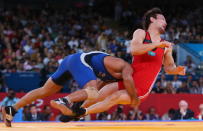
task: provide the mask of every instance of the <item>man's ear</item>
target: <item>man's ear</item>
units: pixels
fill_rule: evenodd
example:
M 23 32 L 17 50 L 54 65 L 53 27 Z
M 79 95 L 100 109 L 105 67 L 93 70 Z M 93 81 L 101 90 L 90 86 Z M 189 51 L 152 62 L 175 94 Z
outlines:
M 156 20 L 155 19 L 154 17 L 150 17 L 151 24 L 152 23 Z

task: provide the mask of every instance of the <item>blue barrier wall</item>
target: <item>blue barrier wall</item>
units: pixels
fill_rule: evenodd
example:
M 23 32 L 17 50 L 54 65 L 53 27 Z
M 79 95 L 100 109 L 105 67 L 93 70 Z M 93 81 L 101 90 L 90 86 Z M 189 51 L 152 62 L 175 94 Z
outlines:
M 202 62 L 203 62 L 203 43 L 198 43 L 200 44 L 194 43 L 181 43 L 183 44 L 178 44 L 177 49 L 177 64 L 182 65 L 183 65 L 186 60 L 187 56 L 191 56 L 192 59 L 194 63 L 198 65 Z
M 3 74 L 5 81 L 5 82 L 9 89 L 10 88 L 16 91 L 17 92 L 23 91 L 24 92 L 28 92 L 34 89 L 41 87 L 49 77 L 51 75 L 47 75 L 46 78 L 42 78 L 40 74 L 41 73 L 33 72 L 25 72 L 23 73 L 5 73 Z M 69 82 L 71 81 L 67 81 L 67 82 L 64 86 L 64 88 L 62 88 L 61 92 L 70 92 L 70 88 L 68 88 Z
M 4 78 L 6 83 L 8 87 L 16 91 L 18 91 L 18 92 L 23 90 L 23 91 L 27 92 L 29 91 L 40 87 L 40 83 L 41 79 L 40 78 L 40 74 L 38 73 L 31 72 L 27 72 L 25 73 L 4 73 Z

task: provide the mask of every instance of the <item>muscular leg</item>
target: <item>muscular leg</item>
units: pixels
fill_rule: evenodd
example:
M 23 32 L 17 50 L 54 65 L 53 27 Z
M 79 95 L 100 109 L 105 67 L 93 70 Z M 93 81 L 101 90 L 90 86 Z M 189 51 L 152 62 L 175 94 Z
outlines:
M 96 99 L 90 100 L 86 100 L 82 106 L 83 107 L 87 107 L 99 101 L 101 101 L 105 99 L 105 98 L 118 90 L 118 84 L 116 83 L 111 83 L 113 84 L 109 84 L 105 86 L 99 91 L 98 96 Z M 64 115 L 73 115 L 73 113 L 70 109 L 66 107 L 66 105 L 58 103 L 54 100 L 51 100 L 50 105 L 51 103 L 51 106 L 55 108 L 60 110 Z M 80 90 L 75 92 L 70 95 L 66 96 L 65 98 L 69 100 L 70 98 L 71 102 L 72 102 L 76 100 L 76 99 L 81 101 L 83 99 L 81 99 L 82 97 L 85 98 L 84 96 L 88 97 L 87 96 L 86 92 L 83 88 L 83 90 Z M 83 100 L 85 100 L 84 98 Z
M 77 102 L 86 100 L 88 98 L 88 94 L 85 89 L 85 88 L 90 87 L 94 87 L 95 89 L 97 84 L 96 80 L 91 80 L 91 81 L 87 83 L 84 87 L 84 89 L 76 91 L 72 93 L 65 97 L 67 99 L 68 99 L 69 102 Z
M 62 87 L 58 85 L 55 84 L 51 79 L 52 78 L 49 78 L 46 83 L 45 83 L 43 87 L 33 90 L 32 91 L 28 93 L 19 100 L 13 107 L 17 110 L 23 107 L 28 104 L 29 104 L 34 101 L 40 98 L 43 98 L 51 95 L 59 91 Z
M 71 107 L 73 102 L 77 102 L 84 101 L 92 96 L 89 96 L 92 94 L 88 94 L 87 90 L 85 89 L 81 89 L 83 90 L 79 90 L 74 92 L 67 96 L 63 98 L 55 99 L 57 100 L 52 100 L 50 101 L 50 105 L 54 108 L 58 109 L 63 113 L 61 114 L 68 115 L 73 115 L 73 113 L 71 109 L 69 108 Z M 87 83 L 84 87 L 85 88 L 89 88 L 90 86 L 94 93 L 95 91 L 95 97 L 97 92 L 98 95 L 98 92 L 96 88 L 96 80 L 91 80 L 91 81 Z M 64 101 L 68 101 L 69 102 L 64 102 Z
M 99 95 L 97 99 L 91 100 L 87 100 L 83 103 L 82 107 L 85 108 L 89 107 L 89 106 L 94 104 L 105 99 L 108 95 L 109 96 L 115 92 L 118 91 L 118 83 L 116 82 L 117 83 L 112 83 L 105 86 L 101 89 L 99 91 Z
M 2 112 L 3 116 L 3 120 L 5 124 L 7 127 L 11 127 L 11 122 L 13 118 L 13 117 L 16 113 L 16 112 L 19 108 L 23 107 L 28 104 L 29 104 L 37 99 L 46 97 L 51 95 L 59 91 L 62 87 L 58 85 L 57 85 L 53 82 L 51 78 L 49 78 L 43 87 L 36 89 L 28 93 L 24 96 L 13 106 L 9 106 L 3 107 Z
M 87 108 L 86 109 L 86 114 L 90 114 L 102 112 L 106 111 L 112 107 L 113 106 L 119 104 L 131 104 L 131 100 L 129 95 L 128 94 L 126 90 L 120 90 L 114 93 L 110 96 L 106 98 L 106 99 L 91 106 Z

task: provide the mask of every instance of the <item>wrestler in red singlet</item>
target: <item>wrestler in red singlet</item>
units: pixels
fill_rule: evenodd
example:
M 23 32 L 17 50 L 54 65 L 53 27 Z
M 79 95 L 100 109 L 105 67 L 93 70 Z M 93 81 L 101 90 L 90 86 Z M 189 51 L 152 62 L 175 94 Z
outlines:
M 147 53 L 146 53 L 142 55 L 137 55 L 133 56 L 133 61 L 131 65 L 132 65 L 134 71 L 133 76 L 133 77 L 135 84 L 135 88 L 137 89 L 137 93 L 139 97 L 141 100 L 142 101 L 146 98 L 152 89 L 153 86 L 160 71 L 161 70 L 164 53 L 164 49 L 162 48 L 156 48 L 156 49 L 152 51 L 157 54 L 155 56 L 151 56 Z M 144 44 L 148 44 L 152 43 L 149 32 L 146 32 L 146 34 L 145 38 L 143 42 Z M 119 88 L 120 90 L 125 88 L 122 81 L 119 81 Z

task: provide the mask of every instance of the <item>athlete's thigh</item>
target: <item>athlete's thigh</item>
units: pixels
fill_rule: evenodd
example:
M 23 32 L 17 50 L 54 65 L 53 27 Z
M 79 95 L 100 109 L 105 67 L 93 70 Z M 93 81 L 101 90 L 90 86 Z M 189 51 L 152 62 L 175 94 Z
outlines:
M 112 83 L 111 83 L 107 85 L 106 85 L 99 90 L 99 96 L 97 100 L 97 101 L 101 101 L 105 99 L 106 97 L 111 95 L 117 91 L 118 91 L 118 83 L 116 82 Z
M 54 93 L 60 91 L 61 88 L 63 88 L 63 86 L 58 85 L 51 79 L 53 78 L 49 78 L 43 86 L 42 89 L 46 92 L 52 93 L 53 92 Z
M 117 100 L 117 104 L 131 104 L 131 99 L 129 95 L 126 90 L 120 90 L 117 92 L 119 96 Z

